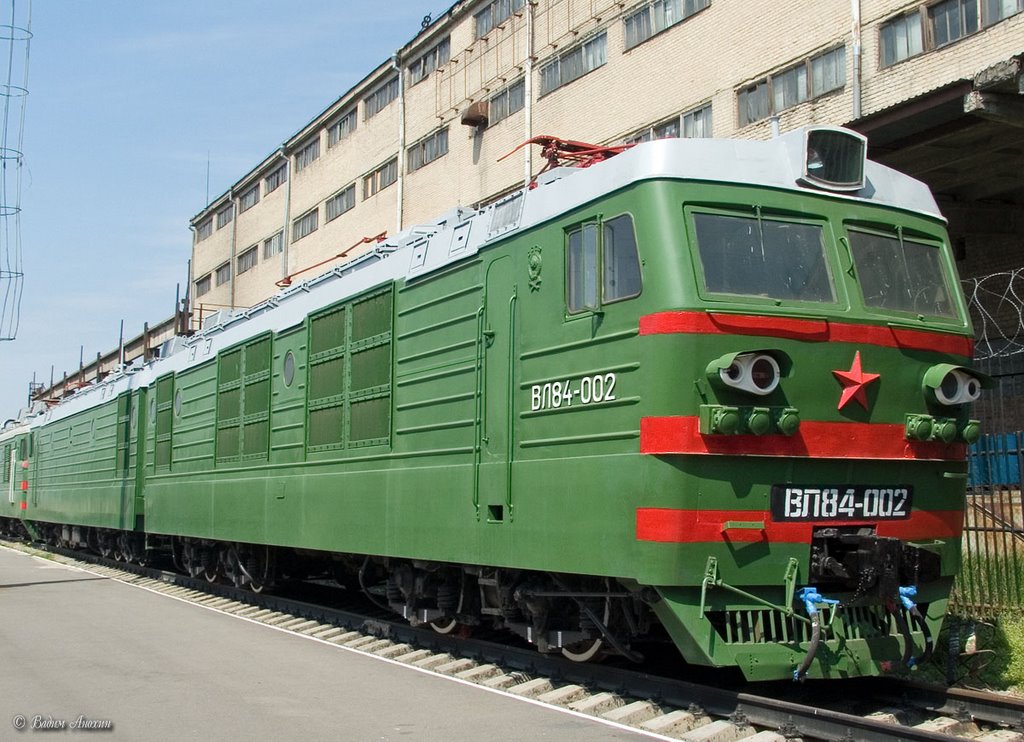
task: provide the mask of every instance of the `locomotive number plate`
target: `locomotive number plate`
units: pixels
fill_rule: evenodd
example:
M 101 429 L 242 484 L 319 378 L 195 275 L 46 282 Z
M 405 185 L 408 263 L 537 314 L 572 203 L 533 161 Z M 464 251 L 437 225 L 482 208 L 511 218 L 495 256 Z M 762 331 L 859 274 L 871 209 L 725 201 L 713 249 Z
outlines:
M 791 485 L 773 485 L 771 495 L 771 510 L 774 521 L 853 521 L 909 518 L 914 487 L 908 485 L 890 486 L 863 485 L 819 486 Z

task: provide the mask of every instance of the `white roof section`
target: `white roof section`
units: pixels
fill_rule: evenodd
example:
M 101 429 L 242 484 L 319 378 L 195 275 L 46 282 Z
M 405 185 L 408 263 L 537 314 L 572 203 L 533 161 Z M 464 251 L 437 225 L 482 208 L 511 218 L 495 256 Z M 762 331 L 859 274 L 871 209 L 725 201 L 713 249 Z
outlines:
M 302 323 L 308 314 L 384 283 L 399 280 L 413 281 L 476 254 L 479 250 L 502 239 L 541 224 L 617 190 L 645 180 L 666 179 L 745 184 L 803 192 L 831 198 L 884 205 L 943 219 L 927 185 L 870 160 L 865 164 L 865 187 L 858 191 L 841 193 L 801 185 L 803 144 L 807 129 L 798 129 L 768 141 L 705 139 L 665 139 L 642 144 L 587 168 L 556 168 L 539 177 L 536 188 L 519 191 L 479 210 L 456 208 L 430 223 L 409 228 L 370 251 L 315 278 L 291 286 L 271 298 L 247 310 L 216 313 L 201 331 L 190 337 L 178 337 L 163 346 L 160 358 L 145 364 L 140 361 L 93 386 L 87 387 L 31 420 L 32 427 L 66 417 L 109 400 L 124 391 L 152 385 L 158 377 L 210 361 L 223 349 L 268 331 L 279 332 Z

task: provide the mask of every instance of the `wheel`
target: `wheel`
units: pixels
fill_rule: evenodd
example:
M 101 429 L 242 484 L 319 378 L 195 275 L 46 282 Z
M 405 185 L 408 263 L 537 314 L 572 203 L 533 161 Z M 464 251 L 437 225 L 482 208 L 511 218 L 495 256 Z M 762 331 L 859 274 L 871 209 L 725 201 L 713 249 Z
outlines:
M 604 643 L 603 637 L 591 640 L 585 640 L 562 648 L 561 652 L 564 657 L 575 662 L 589 662 L 601 657 Z

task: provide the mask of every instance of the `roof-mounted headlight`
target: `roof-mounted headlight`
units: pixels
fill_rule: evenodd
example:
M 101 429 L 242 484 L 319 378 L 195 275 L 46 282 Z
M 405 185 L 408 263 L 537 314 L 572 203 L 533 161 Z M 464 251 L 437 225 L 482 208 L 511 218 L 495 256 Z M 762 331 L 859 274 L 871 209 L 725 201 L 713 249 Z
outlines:
M 850 130 L 836 127 L 811 127 L 806 129 L 802 157 L 800 181 L 813 186 L 830 190 L 855 191 L 864 187 L 864 177 L 867 143 L 866 137 Z

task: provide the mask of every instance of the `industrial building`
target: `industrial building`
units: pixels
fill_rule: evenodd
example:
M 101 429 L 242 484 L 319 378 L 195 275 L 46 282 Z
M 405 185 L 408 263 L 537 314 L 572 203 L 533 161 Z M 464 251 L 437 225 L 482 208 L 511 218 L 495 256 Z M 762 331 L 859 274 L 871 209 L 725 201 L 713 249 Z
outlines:
M 807 124 L 846 125 L 869 136 L 869 156 L 930 184 L 948 220 L 961 274 L 975 277 L 1024 265 L 1024 77 L 1024 0 L 819 0 L 813 4 L 723 0 L 460 0 L 374 68 L 350 91 L 324 91 L 325 109 L 282 143 L 267 142 L 269 154 L 193 217 L 189 309 L 194 329 L 217 311 L 247 308 L 275 294 L 279 282 L 309 278 L 370 248 L 377 238 L 429 220 L 454 207 L 483 205 L 526 183 L 544 164 L 535 147 L 515 148 L 540 134 L 600 144 L 618 144 L 672 136 L 765 138 Z M 79 381 L 95 376 L 89 367 L 78 374 Z
M 850 126 L 869 136 L 872 157 L 925 180 L 935 190 L 951 222 L 962 271 L 969 274 L 1017 263 L 1021 232 L 1024 103 L 1021 97 L 1020 56 L 1024 49 L 1024 0 L 945 0 L 927 3 L 886 0 L 823 0 L 812 5 L 731 0 L 483 0 L 459 2 L 336 99 L 193 218 L 192 305 L 197 319 L 215 309 L 248 307 L 274 294 L 279 280 L 315 265 L 321 270 L 365 250 L 374 236 L 424 222 L 452 207 L 484 204 L 519 186 L 543 165 L 530 147 L 500 159 L 538 133 L 607 145 L 667 136 L 763 138 L 812 122 Z

